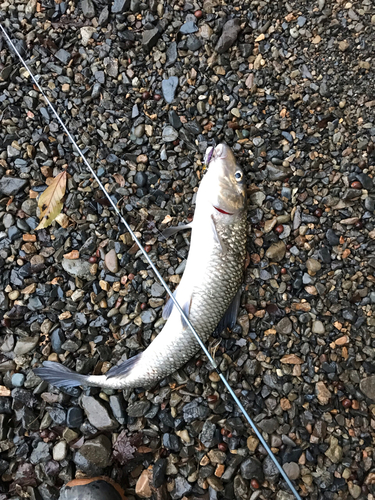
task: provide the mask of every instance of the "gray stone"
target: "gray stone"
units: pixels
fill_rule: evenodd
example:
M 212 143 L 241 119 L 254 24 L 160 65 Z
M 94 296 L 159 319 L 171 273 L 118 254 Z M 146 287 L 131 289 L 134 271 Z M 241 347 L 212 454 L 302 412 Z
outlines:
M 60 49 L 55 53 L 55 57 L 59 60 L 64 64 L 68 64 L 69 60 L 70 60 L 71 56 L 70 52 L 69 52 L 64 49 Z
M 268 419 L 263 419 L 258 425 L 263 431 L 269 434 L 273 433 L 274 432 L 278 429 L 279 425 L 278 419 L 274 418 L 270 418 Z
M 178 77 L 174 76 L 171 76 L 171 77 L 162 81 L 162 88 L 163 96 L 167 103 L 172 103 L 174 99 L 176 90 L 179 82 Z M 164 132 L 163 130 L 163 134 L 164 136 Z
M 166 52 L 167 59 L 166 63 L 166 67 L 172 66 L 177 60 L 178 56 L 177 47 L 177 43 L 175 42 L 171 42 L 168 47 L 168 48 Z
M 35 465 L 42 462 L 45 462 L 51 458 L 51 456 L 49 450 L 49 444 L 42 441 L 37 444 L 36 448 L 32 451 L 30 458 L 31 463 Z
M 164 127 L 162 134 L 162 138 L 164 142 L 171 142 L 175 141 L 178 137 L 178 133 L 172 126 L 168 125 Z
M 156 44 L 160 36 L 160 31 L 156 28 L 154 28 L 150 30 L 145 30 L 143 33 L 142 41 L 142 45 L 146 50 L 150 51 Z
M 289 479 L 294 480 L 298 479 L 298 478 L 300 474 L 300 469 L 298 464 L 294 462 L 288 462 L 283 465 L 283 468 L 287 475 L 288 475 Z
M 92 425 L 99 430 L 111 430 L 115 429 L 118 425 L 110 416 L 105 406 L 101 402 L 97 400 L 93 397 L 83 395 L 81 399 L 81 404 L 91 425 Z
M 278 478 L 280 474 L 278 469 L 271 458 L 268 456 L 264 459 L 263 466 L 263 471 L 265 476 L 267 480 L 274 482 Z
M 62 262 L 62 266 L 65 271 L 69 274 L 74 277 L 78 277 L 87 279 L 91 279 L 93 278 L 90 273 L 91 266 L 88 262 L 81 259 L 77 259 L 73 260 L 63 258 Z
M 370 377 L 365 378 L 360 381 L 360 389 L 363 393 L 365 396 L 374 401 L 375 401 L 375 375 L 368 376 Z
M 215 50 L 217 52 L 220 54 L 227 52 L 229 48 L 233 45 L 236 40 L 241 29 L 240 26 L 240 19 L 233 19 L 226 22 L 223 27 L 222 33 L 216 45 Z
M 175 480 L 175 486 L 171 493 L 171 496 L 172 500 L 176 500 L 181 498 L 187 495 L 191 492 L 192 488 L 192 486 L 186 479 L 179 475 L 178 475 Z
M 204 423 L 202 430 L 200 434 L 200 440 L 205 447 L 210 448 L 214 447 L 217 443 L 218 441 L 216 437 L 216 425 L 212 422 L 208 420 Z
M 293 325 L 291 321 L 288 317 L 285 317 L 281 319 L 276 326 L 276 329 L 278 333 L 287 335 L 292 333 L 293 329 Z
M 249 480 L 254 479 L 262 483 L 264 479 L 264 475 L 261 462 L 257 459 L 253 457 L 250 457 L 243 461 L 240 468 L 242 477 Z
M 17 342 L 14 349 L 14 353 L 18 356 L 26 354 L 33 350 L 38 344 L 39 340 L 39 339 L 38 335 L 34 337 L 21 337 Z
M 5 176 L 1 178 L 0 179 L 0 194 L 3 194 L 5 196 L 14 196 L 23 188 L 27 185 L 28 181 L 29 180 L 12 177 Z
M 114 0 L 112 8 L 112 13 L 115 14 L 119 14 L 129 9 L 130 1 L 131 0 Z
M 141 319 L 143 323 L 148 324 L 152 323 L 156 320 L 157 316 L 157 313 L 152 309 L 147 309 L 140 314 Z
M 144 400 L 146 401 L 137 401 L 134 403 L 128 406 L 127 411 L 128 416 L 133 417 L 141 417 L 145 415 L 149 409 L 151 405 L 150 401 Z
M 77 466 L 85 472 L 97 474 L 101 472 L 101 469 L 109 466 L 111 462 L 111 441 L 104 435 L 99 435 L 93 439 L 85 442 L 74 457 L 74 461 Z
M 94 17 L 95 17 L 95 8 L 92 0 L 82 0 L 81 2 L 81 6 L 84 17 L 90 19 Z

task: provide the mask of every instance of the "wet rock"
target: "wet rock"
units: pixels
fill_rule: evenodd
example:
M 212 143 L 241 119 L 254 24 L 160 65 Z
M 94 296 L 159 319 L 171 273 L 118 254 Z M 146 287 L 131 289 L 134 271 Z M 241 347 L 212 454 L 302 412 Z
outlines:
M 166 481 L 167 461 L 166 459 L 159 458 L 155 463 L 153 469 L 153 485 L 156 489 L 157 488 L 161 487 Z
M 176 500 L 181 498 L 187 495 L 191 492 L 192 488 L 191 484 L 184 478 L 179 475 L 178 475 L 175 480 L 175 484 L 174 488 L 171 493 L 171 496 L 172 500 Z
M 210 448 L 214 447 L 217 443 L 218 441 L 216 435 L 216 425 L 208 420 L 204 423 L 200 436 L 200 440 L 205 447 Z
M 4 195 L 5 196 L 14 196 L 22 189 L 28 184 L 28 181 L 25 179 L 4 176 L 4 177 L 0 178 L 0 194 Z
M 177 452 L 179 451 L 181 447 L 181 443 L 179 437 L 173 434 L 165 433 L 163 436 L 163 446 L 167 449 L 172 451 Z
M 113 273 L 117 273 L 119 268 L 118 263 L 117 255 L 114 249 L 111 249 L 105 256 L 105 264 L 108 270 L 109 271 Z
M 283 468 L 287 475 L 288 475 L 289 479 L 294 480 L 298 479 L 298 478 L 300 474 L 300 469 L 298 464 L 294 462 L 288 462 L 283 465 Z
M 92 425 L 99 430 L 111 430 L 115 429 L 118 425 L 110 416 L 105 406 L 101 402 L 97 400 L 93 397 L 83 395 L 81 399 L 82 408 L 83 408 L 90 423 Z
M 72 260 L 63 258 L 62 262 L 62 266 L 65 271 L 72 276 L 82 278 L 88 279 L 92 278 L 90 271 L 91 266 L 90 266 L 89 262 L 79 259 Z
M 51 459 L 51 457 L 48 443 L 43 442 L 39 442 L 36 447 L 32 452 L 30 458 L 31 463 L 35 465 L 44 462 Z
M 81 2 L 81 6 L 84 17 L 91 19 L 94 17 L 95 17 L 95 8 L 93 3 L 92 0 L 82 0 Z
M 343 451 L 342 447 L 338 444 L 338 439 L 333 436 L 331 436 L 330 442 L 330 446 L 325 453 L 325 454 L 334 464 L 341 462 L 343 455 Z
M 288 335 L 292 333 L 293 329 L 293 325 L 291 321 L 288 317 L 283 317 L 276 326 L 276 329 L 278 333 Z
M 162 137 L 164 142 L 171 142 L 175 141 L 178 137 L 178 132 L 172 127 L 168 125 L 165 128 L 164 126 Z
M 162 81 L 162 88 L 163 96 L 167 103 L 172 103 L 175 97 L 175 92 L 177 88 L 178 84 L 178 78 L 175 76 L 171 76 L 171 77 L 167 79 Z M 163 133 L 164 135 L 164 130 Z
M 229 48 L 233 45 L 237 38 L 241 29 L 240 26 L 240 19 L 233 19 L 228 21 L 224 24 L 222 33 L 215 47 L 215 51 L 220 54 L 227 52 Z
M 66 425 L 70 428 L 78 428 L 82 425 L 83 421 L 83 413 L 80 407 L 72 407 L 68 409 L 66 419 Z
M 133 417 L 140 417 L 145 415 L 148 411 L 151 405 L 152 404 L 148 401 L 136 401 L 136 402 L 128 406 L 127 411 L 128 416 Z
M 237 475 L 234 480 L 233 484 L 234 488 L 234 494 L 236 498 L 236 499 L 240 499 L 243 500 L 248 499 L 249 488 L 247 482 L 239 475 Z
M 150 498 L 152 494 L 152 491 L 150 485 L 150 475 L 148 470 L 144 470 L 140 476 L 137 481 L 135 490 L 137 497 L 144 498 Z
M 145 30 L 143 33 L 142 44 L 144 48 L 148 51 L 150 51 L 156 44 L 160 36 L 160 31 L 156 28 L 154 28 L 149 30 Z
M 263 431 L 269 434 L 270 434 L 277 430 L 279 426 L 278 420 L 275 418 L 272 418 L 268 419 L 263 419 L 258 425 Z
M 130 1 L 128 0 L 114 0 L 112 7 L 112 9 L 111 9 L 113 14 L 120 14 L 125 11 L 129 9 Z
M 322 322 L 317 320 L 313 322 L 312 329 L 313 333 L 318 334 L 324 334 L 325 332 L 325 328 Z
M 110 406 L 112 411 L 113 415 L 116 419 L 121 425 L 125 424 L 126 420 L 126 413 L 124 401 L 123 397 L 120 393 L 116 395 L 111 395 L 109 399 Z
M 33 350 L 38 344 L 39 342 L 39 338 L 37 337 L 21 337 L 17 342 L 14 349 L 14 352 L 17 356 L 26 354 Z
M 273 482 L 277 480 L 280 474 L 277 467 L 269 456 L 267 456 L 264 461 L 263 464 L 263 471 L 266 479 L 269 481 Z
M 366 397 L 374 401 L 375 401 L 375 375 L 374 375 L 364 378 L 360 381 L 360 389 Z
M 67 447 L 67 443 L 64 441 L 59 441 L 53 448 L 52 457 L 53 455 L 53 460 L 60 461 L 64 460 L 66 458 L 68 449 Z
M 264 476 L 262 465 L 260 461 L 253 457 L 250 457 L 243 461 L 240 468 L 242 477 L 249 480 L 254 479 L 260 482 L 263 482 Z
M 266 252 L 266 256 L 272 261 L 279 262 L 284 258 L 286 251 L 286 246 L 284 242 L 282 241 L 278 241 L 280 242 L 274 243 L 270 246 Z
M 108 467 L 111 463 L 111 442 L 105 435 L 101 434 L 93 439 L 85 442 L 79 450 L 75 453 L 74 460 L 75 463 L 79 468 L 87 473 L 94 474 L 100 474 L 103 468 Z

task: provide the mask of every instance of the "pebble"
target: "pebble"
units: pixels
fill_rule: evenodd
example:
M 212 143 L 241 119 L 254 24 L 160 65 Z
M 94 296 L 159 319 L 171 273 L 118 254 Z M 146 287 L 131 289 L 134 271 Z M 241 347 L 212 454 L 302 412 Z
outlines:
M 317 334 L 322 335 L 325 333 L 325 329 L 324 325 L 321 321 L 315 320 L 312 325 L 312 329 L 313 333 Z
M 107 430 L 109 431 L 115 429 L 118 425 L 110 416 L 105 406 L 101 402 L 97 400 L 94 397 L 82 395 L 81 404 L 84 411 L 91 425 L 92 425 L 99 430 Z
M 116 251 L 112 248 L 105 256 L 105 264 L 108 270 L 112 273 L 117 273 L 119 269 L 118 261 Z
M 287 462 L 289 463 L 284 463 L 283 468 L 286 473 L 291 480 L 296 480 L 299 478 L 300 474 L 300 468 L 298 464 L 294 462 Z
M 223 28 L 222 33 L 215 47 L 215 51 L 220 54 L 227 52 L 232 45 L 233 45 L 237 38 L 241 29 L 240 27 L 240 23 L 239 19 L 231 19 L 224 24 Z
M 110 440 L 104 435 L 102 434 L 94 438 L 85 442 L 74 455 L 74 462 L 80 469 L 89 474 L 100 474 L 102 470 L 111 464 L 111 453 L 112 449 Z
M 168 103 L 172 103 L 175 97 L 175 93 L 179 82 L 178 83 L 178 78 L 174 76 L 171 76 L 171 77 L 167 79 L 162 81 L 162 88 L 163 96 L 166 102 Z M 164 128 L 163 133 L 163 138 L 165 141 L 164 135 Z
M 92 277 L 90 272 L 91 266 L 88 262 L 81 259 L 77 259 L 73 260 L 63 258 L 61 263 L 64 270 L 69 274 L 74 277 L 89 279 Z
M 13 387 L 22 387 L 24 384 L 25 379 L 25 375 L 21 373 L 17 373 L 13 375 L 11 381 Z
M 371 400 L 375 401 L 375 375 L 373 375 L 362 379 L 360 382 L 360 389 L 366 397 L 370 399 Z
M 7 196 L 15 196 L 22 189 L 28 184 L 27 180 L 14 177 L 4 176 L 0 178 L 0 194 Z
M 266 252 L 266 255 L 268 259 L 275 262 L 279 262 L 284 258 L 286 251 L 286 247 L 284 242 L 282 241 L 278 241 L 280 242 L 274 243 L 270 246 Z
M 67 447 L 67 443 L 64 441 L 60 441 L 53 447 L 53 451 L 52 454 L 53 460 L 60 461 L 64 460 L 67 456 L 67 451 L 68 451 Z

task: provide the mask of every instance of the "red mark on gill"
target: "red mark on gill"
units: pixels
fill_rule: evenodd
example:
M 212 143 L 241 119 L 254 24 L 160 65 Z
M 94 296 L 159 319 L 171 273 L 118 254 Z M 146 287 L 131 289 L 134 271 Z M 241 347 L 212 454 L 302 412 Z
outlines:
M 223 214 L 228 215 L 232 215 L 234 214 L 225 211 L 217 207 L 214 207 L 217 211 Z

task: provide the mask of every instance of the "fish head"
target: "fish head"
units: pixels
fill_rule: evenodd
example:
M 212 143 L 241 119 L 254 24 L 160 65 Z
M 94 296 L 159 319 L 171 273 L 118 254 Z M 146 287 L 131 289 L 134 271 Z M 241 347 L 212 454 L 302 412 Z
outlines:
M 219 144 L 214 148 L 210 147 L 206 151 L 205 161 L 208 165 L 208 169 L 202 181 L 200 189 L 204 192 L 203 195 L 210 203 L 215 210 L 215 215 L 236 215 L 242 212 L 246 207 L 246 188 L 244 174 L 243 170 L 237 164 L 236 159 L 231 149 L 225 144 Z

